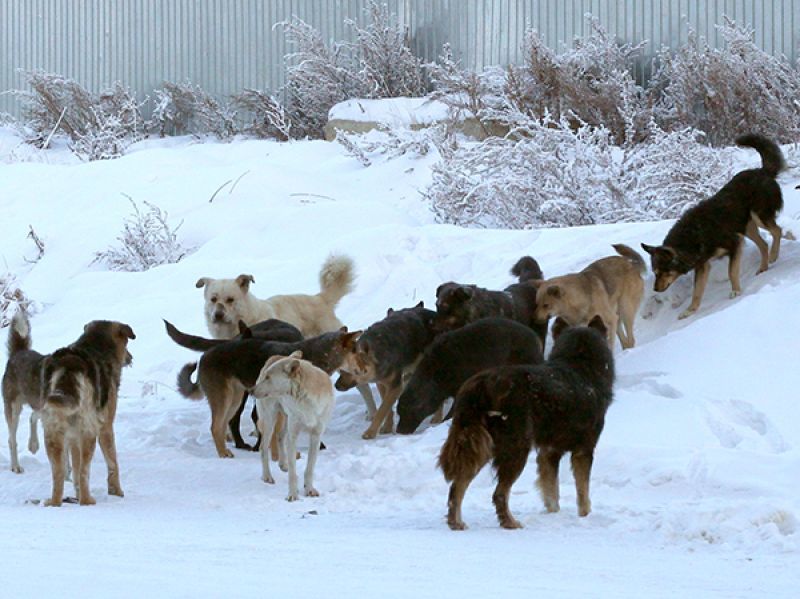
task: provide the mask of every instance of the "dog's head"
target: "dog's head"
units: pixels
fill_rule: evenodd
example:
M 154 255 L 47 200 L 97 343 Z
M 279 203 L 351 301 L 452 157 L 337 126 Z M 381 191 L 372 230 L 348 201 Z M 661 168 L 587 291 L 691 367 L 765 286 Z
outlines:
M 307 339 L 309 359 L 315 366 L 330 374 L 343 367 L 355 349 L 357 339 L 363 331 L 348 332 L 347 326 L 343 326 L 338 331 L 326 333 L 313 338 Z
M 665 291 L 680 276 L 688 272 L 692 268 L 681 260 L 676 250 L 669 246 L 652 246 L 642 243 L 641 246 L 651 256 L 651 267 L 655 277 L 654 291 L 660 292 Z
M 476 286 L 472 285 L 465 285 L 452 282 L 448 282 L 439 286 L 436 291 L 436 309 L 437 315 L 435 326 L 437 332 L 446 332 L 460 328 L 467 324 L 471 321 L 471 303 L 475 295 Z
M 377 361 L 372 346 L 368 340 L 360 338 L 353 338 L 350 342 L 344 356 L 340 369 L 349 375 L 337 382 L 340 386 L 338 388 L 361 383 L 369 382 L 376 379 L 377 371 Z
M 569 292 L 566 286 L 557 282 L 543 281 L 537 290 L 536 301 L 535 319 L 539 321 L 545 321 L 552 316 L 557 316 L 564 312 L 564 307 L 569 300 Z
M 204 311 L 208 326 L 229 333 L 228 337 L 234 337 L 238 332 L 238 322 L 247 316 L 245 313 L 246 309 L 244 305 L 249 294 L 249 285 L 255 282 L 253 275 L 243 274 L 234 279 L 215 279 L 207 277 L 200 278 L 196 284 L 196 288 L 204 288 L 204 298 L 205 302 Z
M 551 329 L 552 336 L 555 343 L 559 338 L 565 331 L 573 327 L 566 320 L 559 316 L 554 322 Z M 595 315 L 586 326 L 600 333 L 604 339 L 607 335 L 607 328 L 603 320 L 599 315 Z
M 277 397 L 291 394 L 292 383 L 302 376 L 302 352 L 296 351 L 288 356 L 271 356 L 265 363 L 260 372 L 252 392 L 255 397 Z
M 126 324 L 118 321 L 96 320 L 88 323 L 84 326 L 84 332 L 81 339 L 99 350 L 112 349 L 115 360 L 120 366 L 126 366 L 132 363 L 132 357 L 127 348 L 128 341 L 136 338 L 132 328 Z

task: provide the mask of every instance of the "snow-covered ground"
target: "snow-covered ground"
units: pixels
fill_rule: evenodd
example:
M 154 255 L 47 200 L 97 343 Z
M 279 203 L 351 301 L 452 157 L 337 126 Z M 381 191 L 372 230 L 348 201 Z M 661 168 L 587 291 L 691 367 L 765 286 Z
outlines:
M 346 252 L 354 258 L 359 272 L 356 290 L 342 301 L 337 314 L 351 327 L 365 327 L 385 314 L 386 308 L 433 302 L 436 285 L 451 279 L 499 289 L 512 281 L 507 269 L 523 254 L 535 255 L 547 276 L 569 272 L 611 252 L 611 243 L 661 242 L 670 222 L 529 231 L 468 230 L 435 224 L 421 196 L 436 157 L 379 159 L 368 169 L 346 155 L 337 143 L 244 141 L 220 144 L 181 139 L 146 141 L 121 160 L 79 165 L 64 149 L 38 153 L 5 132 L 0 135 L 0 258 L 40 310 L 32 320 L 35 349 L 48 352 L 77 338 L 87 320 L 106 317 L 131 323 L 138 337 L 129 345 L 135 364 L 124 372 L 116 428 L 124 499 L 106 495 L 105 466 L 98 452 L 91 474 L 97 506 L 47 509 L 36 503 L 50 493 L 47 457 L 21 450 L 22 475 L 10 473 L 5 426 L 0 425 L 0 543 L 3 596 L 35 596 L 45 592 L 89 596 L 213 596 L 253 594 L 340 597 L 508 596 L 539 591 L 548 596 L 673 597 L 797 596 L 799 571 L 800 373 L 795 353 L 800 325 L 800 243 L 785 240 L 779 262 L 756 278 L 757 252 L 751 243 L 745 249 L 742 296 L 730 301 L 725 262 L 715 264 L 701 311 L 689 320 L 676 320 L 692 289 L 687 276 L 658 298 L 649 289 L 636 324 L 638 347 L 618 354 L 616 396 L 598 447 L 592 479 L 593 514 L 579 520 L 568 461 L 561 466 L 562 512 L 546 515 L 536 490 L 533 460 L 513 490 L 511 509 L 526 527 L 519 531 L 499 530 L 491 503 L 492 475 L 487 469 L 476 480 L 463 503 L 467 532 L 451 532 L 444 523 L 447 487 L 434 462 L 449 425 L 427 428 L 410 437 L 386 436 L 363 442 L 364 407 L 357 393 L 340 394 L 316 472 L 321 497 L 286 503 L 286 474 L 279 473 L 274 487 L 261 482 L 258 454 L 238 451 L 234 460 L 219 460 L 210 437 L 208 404 L 182 399 L 172 386 L 179 367 L 198 356 L 173 344 L 163 331 L 162 317 L 188 331 L 205 334 L 199 276 L 255 275 L 255 295 L 316 291 L 318 269 L 328 252 Z M 124 195 L 165 208 L 183 244 L 195 250 L 179 263 L 139 273 L 110 272 L 93 255 L 113 244 L 132 208 Z M 800 200 L 792 170 L 781 178 L 787 203 L 781 223 L 797 232 Z M 27 233 L 30 224 L 47 247 L 41 261 Z M 27 445 L 27 411 L 19 435 L 21 449 Z M 756 153 L 741 151 L 742 163 L 758 164 Z

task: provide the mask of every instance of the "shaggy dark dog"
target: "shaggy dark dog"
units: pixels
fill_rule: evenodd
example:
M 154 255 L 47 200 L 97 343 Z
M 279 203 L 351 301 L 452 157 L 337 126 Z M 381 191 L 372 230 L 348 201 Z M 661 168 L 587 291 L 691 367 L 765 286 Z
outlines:
M 275 355 L 286 356 L 301 350 L 303 358 L 330 374 L 339 368 L 361 331 L 349 333 L 344 326 L 340 331 L 328 333 L 293 343 L 267 341 L 252 337 L 228 341 L 205 352 L 199 362 L 198 383 L 191 382 L 191 375 L 197 367 L 197 363 L 186 364 L 179 373 L 177 383 L 179 392 L 187 398 L 200 399 L 205 396 L 208 400 L 212 415 L 211 432 L 220 458 L 233 457 L 233 453 L 225 446 L 225 428 L 238 407 L 243 393 L 253 387 L 266 360 Z
M 426 350 L 399 398 L 397 410 L 399 418 L 397 432 L 404 434 L 413 433 L 424 419 L 439 409 L 448 397 L 455 397 L 458 390 L 467 379 L 485 369 L 508 365 L 539 364 L 543 359 L 541 342 L 537 334 L 530 328 L 506 318 L 485 318 L 448 333 L 438 336 Z
M 367 439 L 374 438 L 383 424 L 383 432 L 391 432 L 393 427 L 392 408 L 402 389 L 403 376 L 411 370 L 425 349 L 433 340 L 436 333 L 434 327 L 436 312 L 424 308 L 421 301 L 416 307 L 396 311 L 389 308 L 386 318 L 371 325 L 351 348 L 341 369 L 351 376 L 342 376 L 336 383 L 336 389 L 344 390 L 356 383 L 376 382 L 382 399 L 381 403 L 369 427 L 361 437 Z
M 239 321 L 238 326 L 240 334 L 232 339 L 211 339 L 184 333 L 169 322 L 164 320 L 165 325 L 168 336 L 179 345 L 195 351 L 206 351 L 233 340 L 240 340 L 246 338 L 255 338 L 270 341 L 292 343 L 302 341 L 303 337 L 301 331 L 296 327 L 283 321 L 275 319 L 269 319 L 255 324 L 251 327 L 247 327 L 244 321 Z M 246 404 L 249 394 L 245 391 L 238 408 L 229 421 L 229 427 L 236 449 L 259 450 L 261 439 L 260 434 L 254 446 L 247 444 L 241 435 L 240 422 L 242 413 Z M 257 411 L 254 404 L 251 413 L 251 418 L 257 429 Z
M 711 259 L 727 255 L 729 259 L 729 276 L 732 288 L 731 297 L 737 297 L 741 292 L 739 275 L 743 236 L 747 236 L 756 244 L 761 254 L 761 263 L 757 274 L 766 271 L 769 263 L 778 259 L 782 230 L 776 222 L 777 214 L 783 209 L 783 199 L 780 187 L 775 179 L 785 165 L 781 150 L 774 142 L 759 135 L 745 135 L 736 140 L 739 145 L 756 149 L 762 158 L 762 168 L 746 170 L 738 173 L 719 192 L 688 210 L 672 227 L 661 246 L 641 245 L 651 256 L 651 265 L 656 278 L 654 288 L 656 292 L 664 291 L 680 276 L 694 270 L 695 276 L 691 305 L 679 317 L 685 318 L 696 312 L 700 305 L 708 278 Z M 773 237 L 770 251 L 759 233 L 758 227 L 766 228 Z
M 493 317 L 505 317 L 519 322 L 533 329 L 539 337 L 544 348 L 548 324 L 547 320 L 541 322 L 535 318 L 537 291 L 539 284 L 544 277 L 536 260 L 526 255 L 511 268 L 511 275 L 518 277 L 518 283 L 511 285 L 502 291 L 494 291 L 471 285 L 450 282 L 440 285 L 436 290 L 437 327 L 441 332 L 452 331 L 482 318 Z
M 587 327 L 565 328 L 559 323 L 559 336 L 546 363 L 535 366 L 507 366 L 485 371 L 469 379 L 459 391 L 451 427 L 438 459 L 446 480 L 451 483 L 448 502 L 448 524 L 453 531 L 466 528 L 461 516 L 461 505 L 467 487 L 485 464 L 492 458 L 498 481 L 492 500 L 500 523 L 503 528 L 520 528 L 520 524 L 509 511 L 508 498 L 511 487 L 524 469 L 531 449 L 537 447 L 538 484 L 547 510 L 552 513 L 559 510 L 558 471 L 561 456 L 569 451 L 576 484 L 579 516 L 586 516 L 590 511 L 589 482 L 594 450 L 604 425 L 605 413 L 612 400 L 614 373 L 613 355 L 606 342 L 607 330 L 601 319 L 595 316 Z

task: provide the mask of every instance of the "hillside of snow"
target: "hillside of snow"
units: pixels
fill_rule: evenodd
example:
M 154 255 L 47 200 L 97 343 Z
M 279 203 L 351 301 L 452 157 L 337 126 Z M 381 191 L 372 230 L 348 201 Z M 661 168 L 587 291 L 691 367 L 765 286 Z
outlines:
M 211 440 L 208 404 L 183 399 L 173 387 L 178 369 L 199 356 L 174 344 L 164 333 L 162 317 L 188 332 L 206 335 L 198 278 L 255 275 L 254 294 L 316 293 L 319 267 L 331 251 L 352 255 L 358 270 L 356 290 L 341 301 L 337 315 L 352 328 L 366 327 L 394 308 L 434 302 L 435 287 L 448 279 L 498 289 L 512 282 L 508 270 L 521 255 L 534 255 L 547 277 L 572 272 L 612 252 L 611 243 L 660 243 L 672 222 L 625 224 L 550 230 L 471 230 L 436 224 L 422 196 L 436 156 L 377 159 L 366 169 L 337 145 L 319 141 L 203 143 L 187 138 L 145 141 L 120 160 L 82 164 L 63 149 L 40 152 L 24 146 L 9 132 L 0 132 L 0 258 L 38 310 L 32 318 L 33 348 L 46 353 L 75 340 L 89 319 L 118 319 L 131 325 L 138 336 L 129 346 L 135 363 L 124 371 L 116 431 L 124 499 L 106 495 L 104 462 L 98 451 L 91 471 L 96 507 L 43 508 L 40 502 L 50 491 L 50 469 L 44 452 L 27 452 L 27 408 L 18 435 L 23 475 L 10 472 L 6 426 L 0 425 L 0 566 L 6 597 L 79 590 L 85 596 L 214 596 L 258 593 L 334 597 L 508 596 L 539 591 L 551 596 L 676 597 L 797 596 L 800 549 L 800 372 L 795 354 L 800 326 L 800 243 L 784 240 L 779 261 L 757 278 L 758 252 L 749 241 L 743 258 L 742 297 L 730 300 L 726 260 L 714 264 L 701 310 L 688 320 L 676 320 L 691 295 L 691 277 L 683 277 L 666 294 L 653 294 L 651 273 L 636 326 L 637 348 L 616 352 L 618 380 L 592 473 L 592 514 L 578 519 L 569 462 L 561 463 L 561 513 L 546 514 L 535 486 L 534 459 L 512 490 L 511 510 L 526 528 L 514 532 L 499 529 L 491 502 L 492 474 L 486 468 L 469 488 L 464 504 L 465 533 L 450 532 L 445 523 L 447 485 L 434 464 L 449 424 L 427 427 L 412 436 L 383 435 L 371 442 L 360 439 L 366 425 L 364 404 L 356 391 L 340 394 L 316 469 L 317 497 L 286 503 L 286 474 L 278 472 L 275 486 L 261 482 L 259 454 L 237 450 L 234 460 L 219 460 Z M 189 254 L 180 262 L 137 273 L 114 272 L 93 258 L 114 243 L 132 209 L 126 196 L 164 208 Z M 792 169 L 780 177 L 787 204 L 779 223 L 800 233 L 800 193 L 794 189 L 799 175 Z M 31 226 L 46 246 L 41 260 L 28 233 Z M 757 165 L 756 152 L 740 151 L 741 165 Z M 252 429 L 248 418 L 243 418 L 243 435 Z

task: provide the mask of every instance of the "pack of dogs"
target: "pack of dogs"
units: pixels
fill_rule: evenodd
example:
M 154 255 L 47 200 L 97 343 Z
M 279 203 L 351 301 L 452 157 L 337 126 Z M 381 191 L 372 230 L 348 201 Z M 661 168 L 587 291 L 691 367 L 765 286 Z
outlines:
M 301 431 L 310 435 L 302 492 L 315 498 L 314 469 L 335 404 L 335 390 L 359 389 L 370 421 L 363 439 L 394 432 L 395 403 L 400 434 L 413 434 L 428 417 L 432 424 L 453 419 L 437 461 L 449 488 L 447 522 L 454 531 L 466 528 L 460 509 L 469 484 L 490 460 L 498 480 L 492 499 L 501 527 L 520 528 L 509 508 L 510 489 L 526 466 L 531 451 L 536 449 L 537 483 L 547 512 L 559 511 L 558 470 L 563 455 L 569 453 L 575 482 L 579 517 L 591 513 L 589 487 L 594 454 L 613 395 L 615 340 L 624 350 L 635 346 L 634 323 L 644 294 L 647 263 L 632 247 L 615 243 L 614 254 L 599 259 L 577 272 L 546 278 L 534 257 L 524 255 L 510 269 L 517 282 L 499 291 L 450 280 L 437 287 L 435 311 L 423 305 L 388 310 L 386 316 L 363 330 L 349 331 L 335 314 L 337 303 L 353 289 L 354 265 L 349 256 L 331 255 L 319 270 L 320 293 L 279 295 L 260 300 L 251 291 L 255 278 L 245 273 L 231 279 L 200 278 L 195 285 L 204 292 L 204 315 L 211 338 L 185 333 L 165 320 L 167 335 L 178 345 L 203 355 L 181 369 L 176 380 L 179 393 L 188 399 L 207 399 L 211 414 L 211 435 L 219 458 L 232 458 L 228 436 L 238 449 L 260 451 L 263 482 L 274 484 L 270 461 L 288 473 L 288 501 L 298 500 L 297 441 Z M 46 451 L 52 474 L 52 493 L 45 505 L 58 506 L 69 500 L 85 505 L 96 503 L 90 492 L 90 464 L 98 440 L 108 468 L 108 494 L 123 497 L 113 427 L 122 369 L 133 361 L 126 344 L 137 337 L 130 326 L 116 321 L 91 321 L 76 341 L 47 355 L 33 350 L 29 318 L 21 310 L 13 317 L 8 338 L 8 360 L 2 382 L 12 472 L 21 473 L 16 434 L 24 404 L 31 408 L 29 451 L 38 451 L 38 420 L 42 420 Z M 740 270 L 744 238 L 752 240 L 760 252 L 759 274 L 778 258 L 782 231 L 775 221 L 784 204 L 776 177 L 785 165 L 779 146 L 760 135 L 748 134 L 736 141 L 759 152 L 763 166 L 738 173 L 719 192 L 688 210 L 675 222 L 660 246 L 642 244 L 655 277 L 654 292 L 664 292 L 679 276 L 695 271 L 691 303 L 679 319 L 697 312 L 707 283 L 711 260 L 727 256 L 732 298 L 741 293 Z M 254 446 L 243 441 L 239 421 L 249 395 L 256 399 L 251 416 L 259 436 Z M 64 486 L 71 469 L 76 499 L 64 498 Z M 760 227 L 772 234 L 771 247 L 760 237 Z M 381 399 L 377 407 L 369 385 L 376 385 Z

